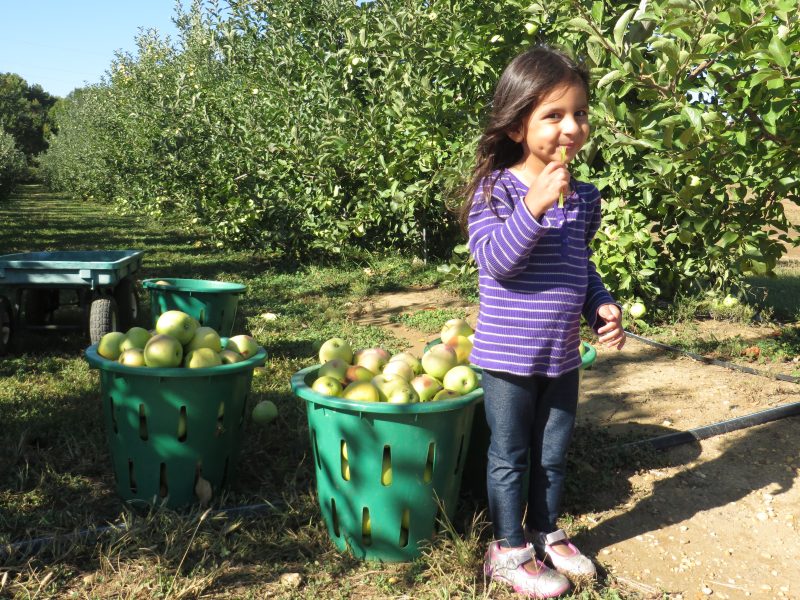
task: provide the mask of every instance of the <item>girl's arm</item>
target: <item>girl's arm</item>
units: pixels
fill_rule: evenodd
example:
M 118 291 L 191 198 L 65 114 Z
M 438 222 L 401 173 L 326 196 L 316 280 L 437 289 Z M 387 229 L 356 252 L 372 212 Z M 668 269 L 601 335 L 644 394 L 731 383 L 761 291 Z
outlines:
M 506 187 L 499 181 L 494 185 L 490 202 L 482 200 L 483 189 L 478 190 L 469 215 L 469 249 L 479 268 L 498 280 L 513 278 L 525 269 L 530 253 L 548 228 L 548 221 L 545 216 L 542 225 L 534 218 L 523 200 L 511 198 Z
M 587 246 L 587 266 L 588 284 L 586 296 L 582 312 L 588 323 L 595 333 L 605 324 L 605 320 L 598 315 L 598 310 L 602 305 L 611 304 L 619 306 L 605 287 L 597 271 L 594 263 L 591 259 L 592 252 L 590 244 L 599 228 L 601 223 L 601 203 L 599 193 L 596 189 L 597 199 L 591 208 L 591 215 L 587 222 L 586 240 Z

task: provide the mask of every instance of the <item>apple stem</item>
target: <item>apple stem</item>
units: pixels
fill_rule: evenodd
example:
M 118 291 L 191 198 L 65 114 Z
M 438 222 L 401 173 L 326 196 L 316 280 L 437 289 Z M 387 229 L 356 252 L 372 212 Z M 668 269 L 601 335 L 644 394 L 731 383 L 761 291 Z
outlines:
M 560 146 L 561 158 L 561 162 L 566 164 L 566 156 L 567 150 L 566 146 Z M 563 191 L 560 194 L 558 207 L 563 208 L 564 204 L 564 196 Z

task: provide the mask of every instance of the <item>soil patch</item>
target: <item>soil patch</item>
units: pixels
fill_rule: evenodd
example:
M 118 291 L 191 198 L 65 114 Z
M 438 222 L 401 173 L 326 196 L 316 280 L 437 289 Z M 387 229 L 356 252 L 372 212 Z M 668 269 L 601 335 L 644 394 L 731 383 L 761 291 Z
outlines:
M 666 450 L 669 467 L 649 468 L 628 478 L 629 494 L 625 499 L 606 497 L 603 489 L 587 503 L 595 508 L 580 517 L 584 529 L 575 539 L 602 567 L 646 597 L 695 598 L 800 598 L 800 530 L 800 417 L 790 417 Z M 647 437 L 700 427 L 800 401 L 800 385 L 709 365 L 629 339 L 622 352 L 598 347 L 595 365 L 583 375 L 579 418 L 582 423 L 601 427 L 613 434 Z M 431 336 L 390 321 L 391 315 L 428 308 L 463 307 L 474 325 L 478 310 L 436 288 L 376 296 L 353 311 L 354 320 L 386 327 L 409 344 L 409 350 L 419 354 Z M 719 337 L 737 335 L 754 340 L 770 333 L 766 328 L 749 328 L 730 323 L 710 322 L 698 327 Z

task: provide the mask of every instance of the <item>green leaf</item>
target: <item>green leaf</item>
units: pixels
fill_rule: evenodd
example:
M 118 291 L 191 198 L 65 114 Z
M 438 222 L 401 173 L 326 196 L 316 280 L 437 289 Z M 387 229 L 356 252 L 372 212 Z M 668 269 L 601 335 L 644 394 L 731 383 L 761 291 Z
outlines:
M 685 115 L 689 120 L 695 130 L 699 132 L 702 128 L 702 113 L 698 110 L 688 105 L 683 107 L 681 113 Z
M 575 17 L 567 23 L 569 27 L 591 34 L 595 34 L 595 31 L 587 20 L 581 17 Z
M 769 43 L 768 50 L 770 54 L 774 59 L 776 63 L 782 67 L 787 68 L 791 62 L 791 55 L 789 50 L 781 39 L 776 35 L 774 35 Z
M 723 40 L 721 36 L 715 33 L 709 33 L 701 36 L 698 42 L 699 47 L 704 49 L 708 46 L 715 44 Z
M 613 35 L 616 46 L 620 49 L 622 49 L 624 37 L 629 23 L 637 9 L 633 8 L 624 12 L 615 25 L 613 31 Z
M 625 73 L 620 70 L 616 69 L 607 73 L 598 81 L 597 86 L 598 89 L 601 89 L 614 81 L 618 80 L 624 77 Z

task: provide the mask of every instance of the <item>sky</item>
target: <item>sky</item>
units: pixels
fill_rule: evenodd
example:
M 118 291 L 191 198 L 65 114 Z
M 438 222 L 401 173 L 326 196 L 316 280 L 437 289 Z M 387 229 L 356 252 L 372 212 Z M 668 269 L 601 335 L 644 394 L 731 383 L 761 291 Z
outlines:
M 64 97 L 75 88 L 99 82 L 110 66 L 116 50 L 135 52 L 135 40 L 140 28 L 156 28 L 162 36 L 175 37 L 176 29 L 171 20 L 175 12 L 174 0 L 0 0 L 0 73 L 17 73 L 30 85 L 38 84 L 51 95 Z

